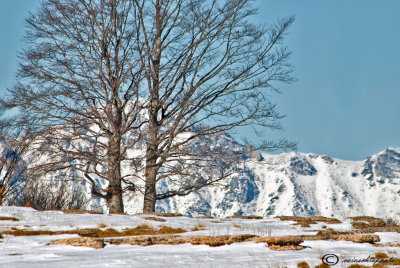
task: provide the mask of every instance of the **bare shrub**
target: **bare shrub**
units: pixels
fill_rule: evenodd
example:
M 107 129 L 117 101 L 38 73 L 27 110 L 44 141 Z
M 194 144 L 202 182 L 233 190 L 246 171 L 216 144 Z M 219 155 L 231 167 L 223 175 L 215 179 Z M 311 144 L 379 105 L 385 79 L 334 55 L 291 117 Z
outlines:
M 21 206 L 28 206 L 38 210 L 60 210 L 73 209 L 82 210 L 86 209 L 90 200 L 86 198 L 84 190 L 80 185 L 74 185 L 79 187 L 73 187 L 73 184 L 62 180 L 60 181 L 51 181 L 51 182 L 40 180 L 29 180 L 24 186 L 19 195 L 12 200 L 8 202 L 8 205 Z

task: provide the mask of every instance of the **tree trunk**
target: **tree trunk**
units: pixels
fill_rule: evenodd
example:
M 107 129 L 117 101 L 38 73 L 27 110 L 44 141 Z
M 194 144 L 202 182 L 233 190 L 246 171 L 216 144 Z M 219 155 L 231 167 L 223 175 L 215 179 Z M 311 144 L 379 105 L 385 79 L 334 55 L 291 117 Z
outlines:
M 109 145 L 107 159 L 108 157 L 108 176 L 109 186 L 107 189 L 107 196 L 108 194 L 107 202 L 109 209 L 109 213 L 124 213 L 124 209 L 122 195 L 121 167 L 121 137 L 118 125 L 120 122 L 121 117 L 117 117 L 115 124 L 118 126 L 114 128 L 114 134 L 109 138 Z
M 158 145 L 157 140 L 157 122 L 154 120 L 150 120 L 149 128 L 148 141 L 146 153 L 145 182 L 145 189 L 143 209 L 143 213 L 151 213 L 155 212 L 156 198 L 156 178 L 158 169 L 157 164 L 157 149 Z
M 124 209 L 122 195 L 122 190 L 121 181 L 120 170 L 121 169 L 117 168 L 111 173 L 114 173 L 109 175 L 109 186 L 107 189 L 108 199 L 107 197 L 107 202 L 109 209 L 109 213 L 124 213 Z
M 158 145 L 159 145 L 158 134 L 159 127 L 158 122 L 158 114 L 160 106 L 159 97 L 160 82 L 159 77 L 160 73 L 161 51 L 161 9 L 160 1 L 158 0 L 156 2 L 155 18 L 156 24 L 156 49 L 152 63 L 153 72 L 151 75 L 152 79 L 151 100 L 149 111 L 149 123 L 147 147 L 146 154 L 145 181 L 145 191 L 143 209 L 143 213 L 150 213 L 155 212 L 156 198 L 156 180 L 159 167 L 157 160 L 159 156 Z

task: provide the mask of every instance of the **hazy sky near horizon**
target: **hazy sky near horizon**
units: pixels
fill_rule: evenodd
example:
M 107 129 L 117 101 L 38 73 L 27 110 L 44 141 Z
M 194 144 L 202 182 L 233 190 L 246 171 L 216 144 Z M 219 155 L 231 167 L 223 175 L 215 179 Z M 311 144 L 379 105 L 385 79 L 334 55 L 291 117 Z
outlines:
M 326 154 L 331 156 L 348 160 L 361 160 L 367 156 L 383 150 L 388 147 L 400 147 L 400 15 L 400 0 L 338 0 L 332 1 L 310 0 L 255 0 L 254 6 L 260 8 L 253 20 L 258 23 L 272 24 L 280 18 L 293 15 L 297 18 L 286 38 L 286 43 L 292 52 L 290 61 L 295 67 L 294 75 L 299 81 L 288 85 L 280 85 L 281 95 L 272 94 L 274 101 L 278 103 L 279 111 L 288 116 L 281 121 L 285 128 L 284 132 L 266 132 L 264 138 L 272 137 L 276 139 L 283 137 L 299 142 L 298 151 L 309 153 Z M 5 88 L 10 87 L 14 79 L 17 62 L 17 52 L 23 47 L 22 40 L 24 33 L 24 18 L 39 5 L 40 0 L 0 0 L 0 95 L 5 94 Z M 256 138 L 248 131 L 240 134 Z

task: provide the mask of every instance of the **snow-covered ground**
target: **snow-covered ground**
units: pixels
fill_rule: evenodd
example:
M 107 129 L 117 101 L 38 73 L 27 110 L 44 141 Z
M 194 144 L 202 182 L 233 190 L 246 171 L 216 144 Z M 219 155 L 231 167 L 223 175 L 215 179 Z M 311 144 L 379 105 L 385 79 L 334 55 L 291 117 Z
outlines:
M 321 264 L 321 258 L 326 254 L 336 254 L 339 258 L 339 263 L 332 267 L 346 267 L 352 263 L 344 264 L 343 260 L 353 258 L 366 258 L 373 255 L 377 252 L 382 252 L 391 257 L 400 257 L 400 247 L 375 247 L 371 244 L 329 240 L 321 241 L 306 241 L 302 243 L 303 250 L 272 251 L 266 243 L 245 242 L 216 247 L 186 244 L 176 245 L 155 245 L 147 246 L 125 245 L 108 245 L 100 249 L 62 245 L 45 245 L 50 242 L 58 239 L 80 237 L 76 235 L 67 235 L 18 236 L 6 235 L 0 241 L 0 267 L 69 267 L 170 267 L 297 267 L 297 263 L 305 261 L 312 267 Z M 157 229 L 161 225 L 178 228 L 189 231 L 178 235 L 187 236 L 213 236 L 243 234 L 251 234 L 262 236 L 312 235 L 319 230 L 330 228 L 340 231 L 350 231 L 352 227 L 349 219 L 340 224 L 317 223 L 307 227 L 301 227 L 292 221 L 282 221 L 276 218 L 249 219 L 221 218 L 157 217 L 166 220 L 165 222 L 144 219 L 150 215 L 114 215 L 92 214 L 67 214 L 57 211 L 38 212 L 31 208 L 11 207 L 0 207 L 0 217 L 14 217 L 20 221 L 0 220 L 0 233 L 15 228 L 29 230 L 45 230 L 49 231 L 82 229 L 87 228 L 97 228 L 101 225 L 121 231 L 126 228 L 134 228 L 142 224 L 147 224 Z M 400 233 L 386 233 L 378 233 L 381 240 L 378 244 L 395 243 L 400 243 Z M 205 230 L 190 231 L 194 228 L 200 226 Z

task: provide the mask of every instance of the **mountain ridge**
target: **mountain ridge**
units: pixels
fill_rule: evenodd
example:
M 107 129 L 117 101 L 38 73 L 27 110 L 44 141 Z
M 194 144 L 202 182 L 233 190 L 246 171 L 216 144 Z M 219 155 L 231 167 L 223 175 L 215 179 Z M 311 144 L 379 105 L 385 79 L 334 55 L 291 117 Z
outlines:
M 400 148 L 389 148 L 379 153 L 368 157 L 362 161 L 355 161 L 343 160 L 327 156 L 308 153 L 290 152 L 277 155 L 261 154 L 261 159 L 257 160 L 255 157 L 247 159 L 227 185 L 219 188 L 211 187 L 184 197 L 177 197 L 159 201 L 156 209 L 160 212 L 177 212 L 193 216 L 204 215 L 223 217 L 243 214 L 265 216 L 290 215 L 297 216 L 310 216 L 317 215 L 340 218 L 363 215 L 400 220 Z

